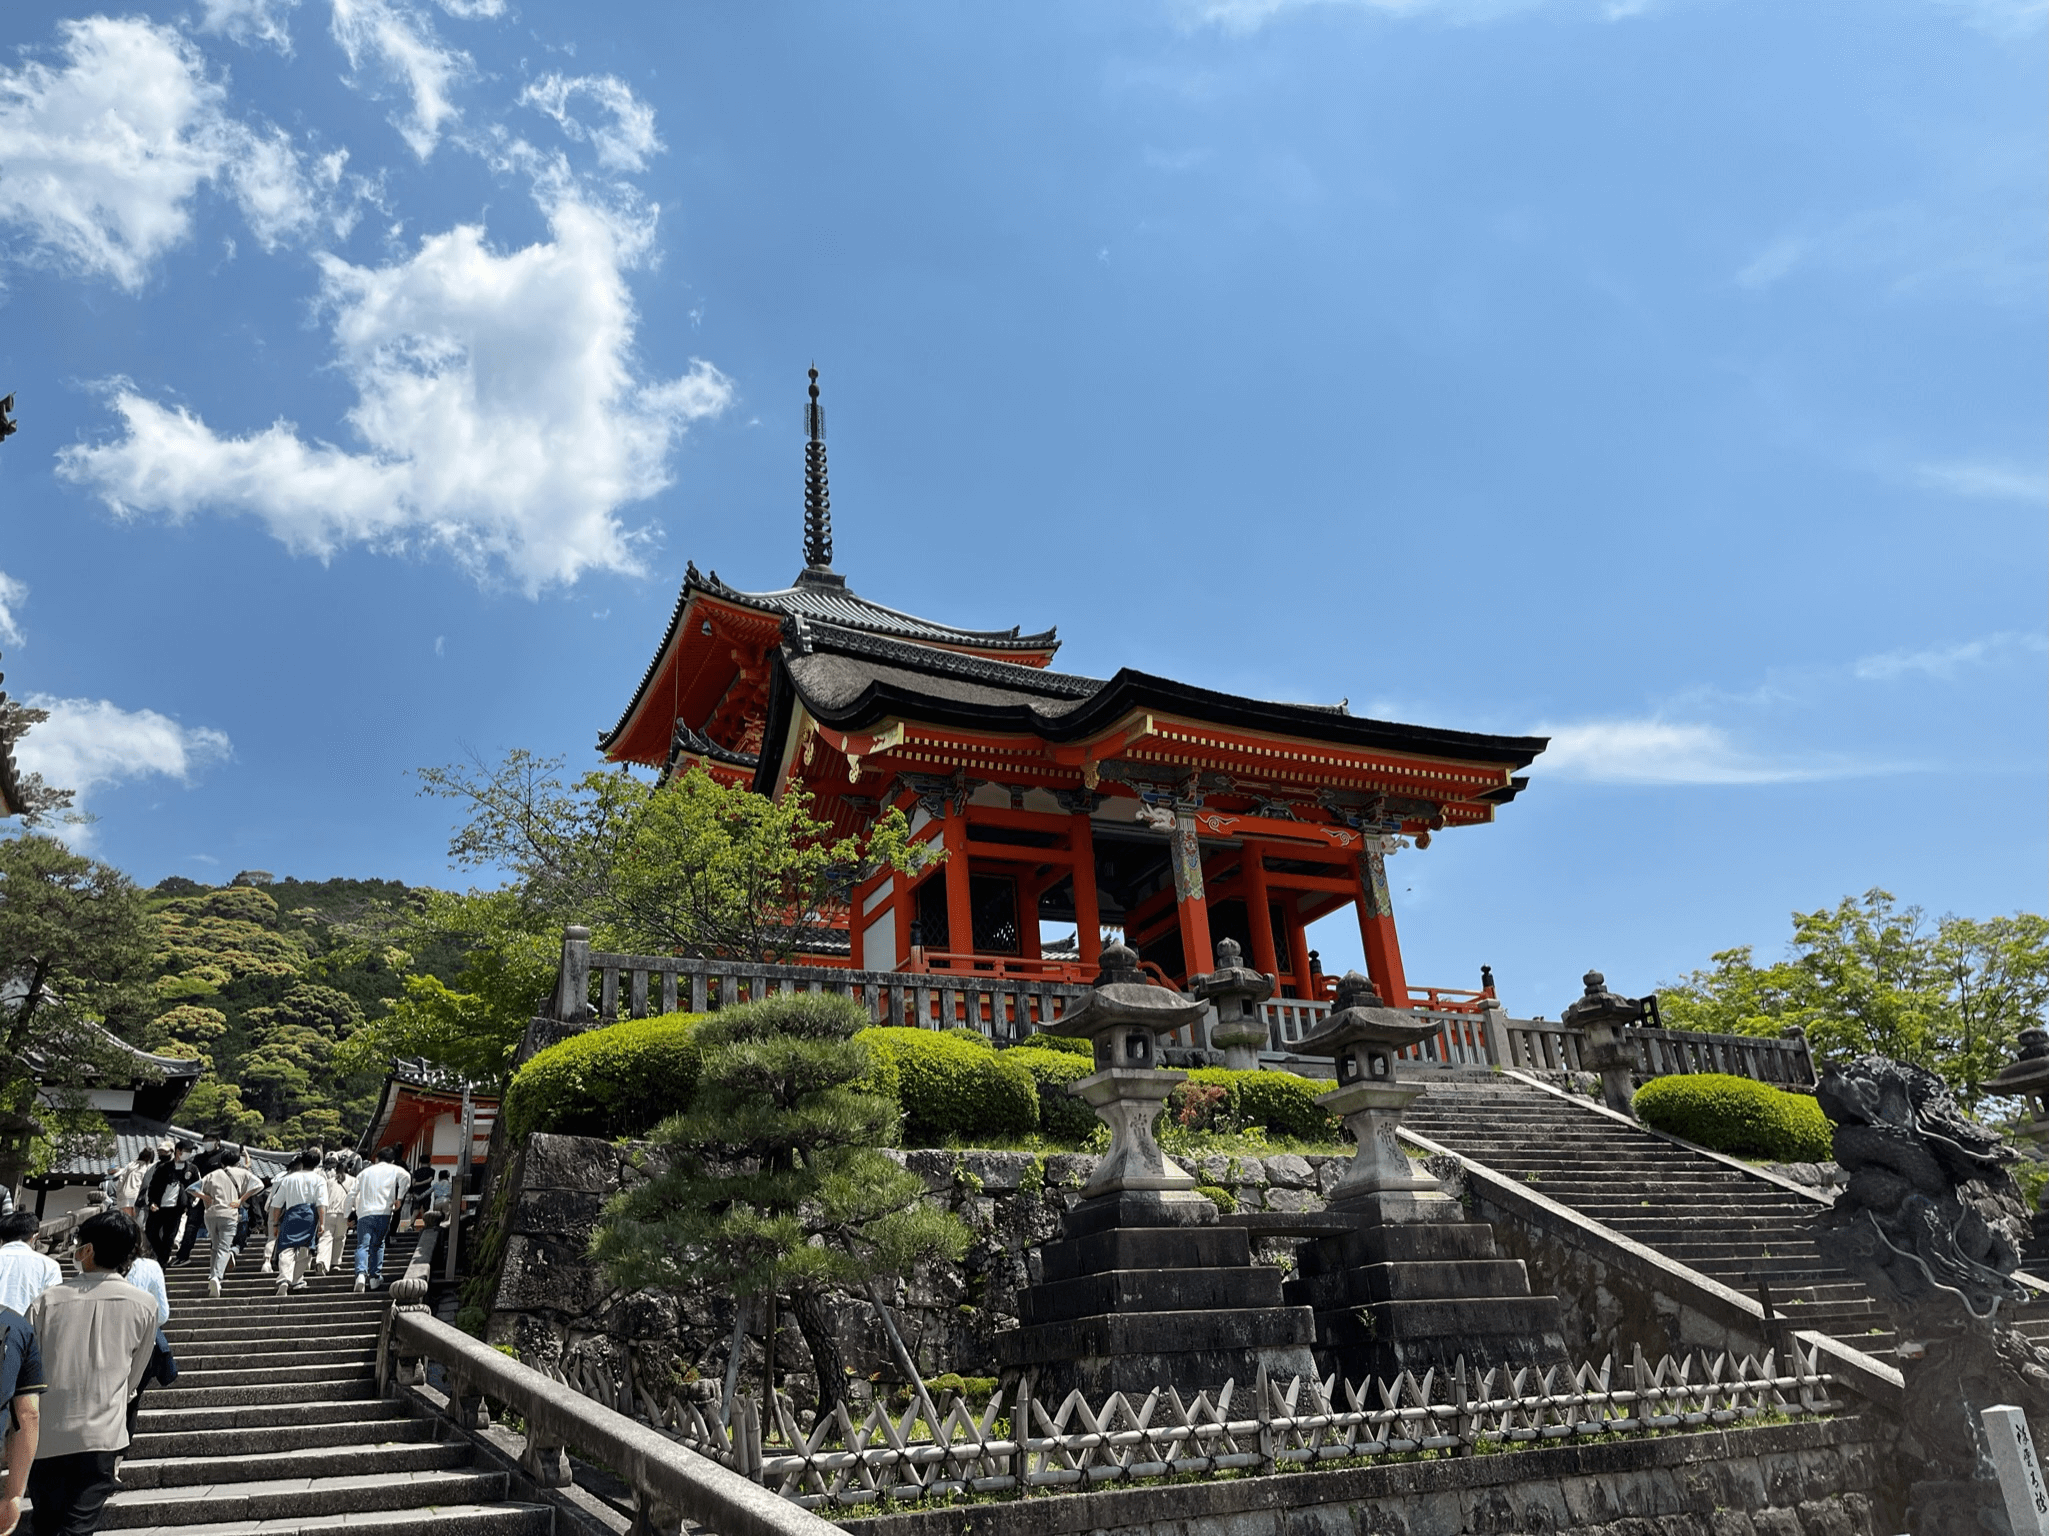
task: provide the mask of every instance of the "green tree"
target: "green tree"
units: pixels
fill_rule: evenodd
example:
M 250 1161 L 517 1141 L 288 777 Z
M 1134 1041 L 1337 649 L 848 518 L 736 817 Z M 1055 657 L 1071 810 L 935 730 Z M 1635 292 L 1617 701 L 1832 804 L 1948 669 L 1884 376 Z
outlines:
M 889 810 L 860 835 L 837 836 L 811 813 L 811 797 L 795 788 L 776 801 L 721 784 L 698 767 L 656 786 L 622 773 L 590 773 L 565 783 L 559 761 L 516 750 L 494 766 L 474 764 L 422 770 L 423 793 L 454 800 L 465 808 L 448 850 L 455 864 L 508 876 L 500 888 L 431 897 L 399 943 L 454 942 L 465 956 L 454 979 L 408 975 L 402 996 L 336 1059 L 358 1066 L 378 1056 L 420 1056 L 481 1081 L 503 1081 L 521 1034 L 554 980 L 564 925 L 588 926 L 601 949 L 775 961 L 821 937 L 844 919 L 848 892 L 863 867 L 907 868 L 932 854 L 911 842 L 903 814 Z
M 764 1383 L 773 1382 L 774 1308 L 787 1303 L 812 1354 L 822 1415 L 840 1402 L 846 1372 L 822 1302 L 828 1294 L 865 1288 L 930 1256 L 960 1257 L 970 1238 L 964 1225 L 926 1200 L 923 1180 L 883 1154 L 898 1117 L 891 1101 L 857 1087 L 873 1070 L 867 1046 L 854 1036 L 870 1022 L 857 1002 L 830 994 L 794 994 L 723 1010 L 697 1026 L 695 1042 L 705 1053 L 691 1106 L 657 1128 L 652 1139 L 666 1161 L 662 1172 L 610 1201 L 592 1246 L 610 1276 L 621 1286 L 708 1290 L 767 1300 L 769 1317 Z
M 268 1120 L 282 1122 L 305 1116 L 311 1110 L 331 1111 L 338 1127 L 340 1105 L 333 1102 L 328 1063 L 336 1044 L 353 1033 L 362 1023 L 361 1010 L 347 994 L 326 986 L 302 982 L 293 985 L 277 1004 L 252 1009 L 247 1016 L 253 1042 L 238 1063 L 239 1087 Z
M 1793 915 L 1793 937 L 1786 960 L 1758 967 L 1748 947 L 1716 953 L 1711 969 L 1695 971 L 1660 990 L 1661 1010 L 1669 1026 L 1764 1036 L 1799 1024 L 1822 1060 L 1846 1060 L 1870 1051 L 1913 1062 L 1941 1073 L 1967 1103 L 1977 1103 L 1985 1080 L 2011 1058 L 2019 1031 L 2042 1024 L 2049 1005 L 2049 917 L 2024 913 L 1982 922 L 1948 915 L 1931 925 L 1919 907 L 1899 908 L 1892 894 L 1876 889 L 1828 908 Z
M 0 1108 L 25 1115 L 36 1107 L 38 1080 L 57 1101 L 37 1113 L 49 1131 L 34 1154 L 37 1167 L 86 1151 L 104 1131 L 104 1122 L 84 1108 L 82 1089 L 103 1066 L 130 1067 L 111 1058 L 99 1026 L 126 1039 L 141 1031 L 149 1006 L 148 980 L 154 928 L 142 895 L 119 870 L 70 850 L 50 836 L 31 832 L 0 840 Z

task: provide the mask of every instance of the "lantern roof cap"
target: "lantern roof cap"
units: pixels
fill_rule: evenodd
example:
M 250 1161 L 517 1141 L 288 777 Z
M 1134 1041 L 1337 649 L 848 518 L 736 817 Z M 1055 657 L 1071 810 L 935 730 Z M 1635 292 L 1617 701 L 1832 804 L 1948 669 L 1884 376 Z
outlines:
M 1353 970 L 1339 980 L 1334 1009 L 1317 1028 L 1293 1047 L 1300 1054 L 1336 1058 L 1354 1044 L 1373 1043 L 1400 1050 L 1436 1035 L 1440 1025 L 1434 1020 L 1420 1019 L 1409 1010 L 1390 1008 L 1378 997 L 1369 978 Z
M 1590 970 L 1583 976 L 1584 994 L 1561 1012 L 1561 1021 L 1566 1024 L 1582 1026 L 1598 1022 L 1639 1023 L 1645 1015 L 1645 1004 L 1640 1000 L 1624 997 L 1607 989 L 1604 975 L 1596 970 Z
M 2038 1028 L 2021 1031 L 2018 1039 L 2019 1051 L 2016 1059 L 1987 1080 L 1986 1087 L 1996 1092 L 2017 1092 L 2049 1090 L 2049 1033 Z
M 1207 1002 L 1149 982 L 1139 967 L 1139 956 L 1124 944 L 1113 944 L 1102 949 L 1099 973 L 1088 992 L 1059 1019 L 1060 1033 L 1094 1038 L 1120 1028 L 1139 1026 L 1160 1035 L 1199 1022 L 1207 1011 Z
M 1275 979 L 1241 963 L 1242 952 L 1235 940 L 1226 937 L 1216 944 L 1215 968 L 1211 973 L 1190 977 L 1190 989 L 1194 995 L 1207 1001 L 1242 998 L 1249 1002 L 1263 1001 L 1272 996 L 1275 988 Z

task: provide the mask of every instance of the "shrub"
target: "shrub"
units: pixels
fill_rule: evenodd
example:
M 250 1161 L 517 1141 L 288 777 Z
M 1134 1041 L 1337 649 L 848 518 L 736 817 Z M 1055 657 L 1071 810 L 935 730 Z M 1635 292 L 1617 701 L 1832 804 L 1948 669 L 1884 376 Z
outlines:
M 1025 1048 L 1050 1050 L 1076 1055 L 1093 1061 L 1094 1048 L 1091 1041 L 1084 1038 L 1070 1037 L 1053 1034 L 1038 1033 L 1031 1036 L 1025 1043 Z
M 1221 1186 L 1206 1184 L 1198 1184 L 1197 1192 L 1212 1201 L 1222 1214 L 1233 1214 L 1237 1208 L 1237 1200 L 1234 1192 Z
M 503 1106 L 508 1132 L 517 1138 L 536 1131 L 612 1138 L 642 1135 L 665 1118 L 686 1108 L 695 1089 L 703 1053 L 692 1037 L 701 1015 L 672 1014 L 624 1022 L 579 1034 L 536 1053 L 512 1078 Z
M 1068 1143 L 1084 1141 L 1098 1122 L 1092 1108 L 1066 1091 L 1068 1085 L 1094 1073 L 1093 1060 L 1062 1049 L 1046 1049 L 1034 1044 L 1002 1051 L 1002 1059 L 1023 1066 L 1035 1083 L 1040 1131 L 1049 1138 Z
M 898 1026 L 864 1029 L 856 1038 L 869 1046 L 876 1063 L 870 1085 L 894 1098 L 905 1116 L 902 1136 L 905 1146 L 937 1145 L 948 1139 L 971 1140 L 1029 1133 L 1038 1126 L 1038 1094 L 1035 1079 L 1026 1066 L 1011 1059 L 1017 1052 L 999 1052 L 978 1036 Z
M 1169 1114 L 1178 1114 L 1187 1100 L 1189 1086 L 1221 1087 L 1226 1091 L 1221 1110 L 1241 1126 L 1259 1126 L 1270 1134 L 1309 1142 L 1330 1142 L 1339 1138 L 1340 1121 L 1315 1103 L 1316 1097 L 1336 1086 L 1332 1083 L 1276 1071 L 1200 1068 L 1189 1073 L 1190 1084 L 1176 1091 L 1169 1101 Z M 1206 1117 L 1213 1123 L 1215 1110 Z
M 1638 1091 L 1633 1102 L 1638 1117 L 1647 1125 L 1726 1154 L 1782 1161 L 1823 1161 L 1832 1157 L 1832 1127 L 1814 1097 L 1787 1092 L 1746 1078 L 1722 1074 L 1686 1074 L 1656 1078 Z

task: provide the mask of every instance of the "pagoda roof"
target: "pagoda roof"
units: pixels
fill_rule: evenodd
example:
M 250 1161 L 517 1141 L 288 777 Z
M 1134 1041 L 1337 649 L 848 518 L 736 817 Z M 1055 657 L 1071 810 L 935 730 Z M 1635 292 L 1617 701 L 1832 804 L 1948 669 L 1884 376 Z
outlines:
M 896 642 L 838 626 L 792 619 L 777 654 L 776 683 L 761 759 L 764 769 L 777 762 L 796 700 L 814 719 L 841 731 L 858 731 L 895 717 L 961 729 L 1033 735 L 1052 742 L 1074 742 L 1105 732 L 1134 711 L 1151 711 L 1292 739 L 1516 768 L 1525 767 L 1546 748 L 1548 738 L 1493 735 L 1355 717 L 1344 707 L 1261 700 L 1212 690 L 1128 668 L 1102 680 Z M 1504 785 L 1489 798 L 1509 799 L 1518 786 Z
M 685 633 L 687 617 L 698 604 L 730 607 L 779 624 L 798 617 L 843 629 L 907 640 L 922 646 L 1011 655 L 1043 665 L 1059 647 L 1056 629 L 1026 634 L 1017 625 L 1005 630 L 969 630 L 925 619 L 864 599 L 830 568 L 807 567 L 789 587 L 763 592 L 747 592 L 724 583 L 715 573 L 700 573 L 693 563 L 686 565 L 686 575 L 661 642 L 615 726 L 599 735 L 598 749 L 610 753 L 629 730 L 658 681 L 676 661 L 679 635 Z

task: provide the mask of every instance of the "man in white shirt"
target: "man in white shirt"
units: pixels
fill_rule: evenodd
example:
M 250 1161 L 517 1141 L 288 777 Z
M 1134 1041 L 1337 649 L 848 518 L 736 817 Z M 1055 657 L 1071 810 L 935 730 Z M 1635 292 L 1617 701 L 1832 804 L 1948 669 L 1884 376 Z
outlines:
M 398 1148 L 386 1147 L 378 1150 L 378 1161 L 359 1175 L 354 1200 L 358 1231 L 355 1290 L 360 1292 L 372 1285 L 381 1288 L 386 1239 L 401 1202 L 411 1188 L 411 1175 L 397 1162 Z
M 314 1266 L 316 1274 L 327 1274 L 334 1269 L 345 1249 L 352 1189 L 344 1171 L 345 1153 L 328 1153 L 324 1159 L 322 1172 L 327 1184 L 328 1197 Z
M 269 1198 L 271 1230 L 276 1240 L 277 1294 L 304 1290 L 327 1201 L 327 1185 L 319 1170 L 319 1157 L 309 1152 L 300 1154 L 290 1171 L 274 1185 Z
M 31 1243 L 37 1232 L 39 1224 L 32 1211 L 17 1210 L 0 1217 L 0 1268 L 0 1305 L 25 1314 L 34 1300 L 46 1289 L 63 1281 L 63 1270 L 56 1260 L 33 1249 Z

